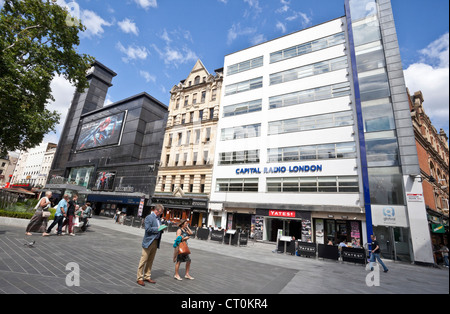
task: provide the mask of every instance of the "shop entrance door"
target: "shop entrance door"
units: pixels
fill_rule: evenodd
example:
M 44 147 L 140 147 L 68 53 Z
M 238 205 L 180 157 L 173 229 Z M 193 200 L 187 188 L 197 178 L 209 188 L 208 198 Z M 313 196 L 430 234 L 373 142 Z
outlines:
M 277 240 L 277 234 L 279 229 L 283 230 L 283 234 L 284 232 L 284 221 L 279 219 L 271 219 L 270 226 L 270 230 L 268 227 L 268 234 L 269 238 L 268 240 L 272 242 L 276 242 Z
M 374 226 L 374 233 L 379 243 L 381 251 L 382 257 L 388 259 L 411 262 L 410 246 L 410 242 L 409 229 L 407 228 L 394 227 Z
M 395 255 L 394 250 L 394 243 L 392 233 L 392 228 L 390 227 L 378 226 L 374 226 L 373 230 L 380 247 L 382 257 L 388 259 L 394 259 Z
M 287 229 L 286 235 L 295 237 L 296 240 L 301 240 L 302 238 L 302 224 L 301 220 L 291 220 L 287 222 L 287 226 L 288 230 Z

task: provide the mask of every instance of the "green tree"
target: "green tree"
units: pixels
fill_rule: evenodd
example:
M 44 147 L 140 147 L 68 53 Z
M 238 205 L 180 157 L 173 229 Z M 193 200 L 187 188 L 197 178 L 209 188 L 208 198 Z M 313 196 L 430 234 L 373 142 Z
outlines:
M 52 99 L 50 83 L 56 74 L 64 77 L 81 92 L 88 87 L 86 72 L 94 60 L 91 56 L 78 53 L 76 49 L 80 42 L 78 33 L 85 30 L 84 26 L 70 16 L 68 11 L 50 0 L 5 0 L 3 7 L 0 12 L 0 156 L 8 151 L 28 149 L 40 144 L 46 134 L 54 130 L 61 116 L 55 111 L 50 111 L 45 107 Z

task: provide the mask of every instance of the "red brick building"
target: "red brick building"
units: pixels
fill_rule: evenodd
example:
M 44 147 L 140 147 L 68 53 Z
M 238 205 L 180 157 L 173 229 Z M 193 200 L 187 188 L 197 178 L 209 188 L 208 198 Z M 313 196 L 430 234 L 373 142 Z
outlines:
M 421 173 L 424 197 L 433 245 L 436 249 L 442 243 L 448 245 L 449 191 L 449 156 L 448 137 L 443 128 L 438 132 L 425 112 L 424 107 L 424 98 L 421 91 L 416 92 L 411 96 L 408 91 L 411 113 L 411 117 L 413 123 Z

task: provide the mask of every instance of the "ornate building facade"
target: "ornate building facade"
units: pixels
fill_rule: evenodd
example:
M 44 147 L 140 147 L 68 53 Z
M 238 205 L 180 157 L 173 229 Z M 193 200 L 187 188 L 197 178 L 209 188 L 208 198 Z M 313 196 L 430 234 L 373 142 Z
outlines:
M 434 246 L 438 246 L 441 243 L 448 245 L 448 224 L 449 206 L 448 202 L 449 196 L 449 156 L 448 137 L 443 128 L 438 132 L 425 112 L 424 105 L 424 97 L 421 91 L 417 91 L 413 95 L 409 95 L 411 112 L 420 166 L 423 190 L 430 230 L 431 238 Z
M 208 201 L 211 188 L 213 160 L 215 151 L 216 131 L 219 116 L 220 98 L 223 76 L 223 69 L 217 69 L 215 75 L 209 73 L 202 62 L 198 60 L 187 78 L 172 88 L 169 109 L 169 113 L 158 175 L 158 181 L 152 203 L 164 204 L 166 209 L 165 218 L 172 221 L 177 221 L 181 219 L 188 219 L 191 225 L 201 225 L 206 222 L 208 207 Z

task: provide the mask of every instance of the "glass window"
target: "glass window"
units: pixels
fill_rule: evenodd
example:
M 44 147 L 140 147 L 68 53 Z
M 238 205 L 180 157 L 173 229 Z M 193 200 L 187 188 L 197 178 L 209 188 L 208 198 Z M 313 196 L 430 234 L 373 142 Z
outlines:
M 322 145 L 318 146 L 318 151 L 317 158 L 320 159 L 334 159 L 336 158 L 336 154 L 335 145 L 333 144 L 329 145 Z
M 262 109 L 262 99 L 258 100 L 242 103 L 237 104 L 224 107 L 224 112 L 223 116 L 226 117 L 244 114 L 251 112 L 261 111 Z
M 283 192 L 299 192 L 299 178 L 283 178 Z
M 267 192 L 282 192 L 282 184 L 281 179 L 276 178 L 276 179 L 269 178 L 266 180 L 267 188 Z
M 317 177 L 313 177 L 309 178 L 307 177 L 303 177 L 305 178 L 300 178 L 300 192 L 317 192 Z
M 287 48 L 270 54 L 270 62 L 272 63 L 280 61 L 298 56 L 330 47 L 336 45 L 340 44 L 345 42 L 345 37 L 344 33 L 336 34 L 310 42 Z
M 259 67 L 263 66 L 263 56 L 257 58 L 249 60 L 244 61 L 240 63 L 232 65 L 228 67 L 228 75 L 231 75 L 242 72 Z
M 346 68 L 347 66 L 347 57 L 343 56 L 345 57 L 341 57 L 325 61 L 297 68 L 292 69 L 277 73 L 270 74 L 270 85 L 273 85 L 285 82 L 287 82 L 307 77 L 341 69 Z
M 243 185 L 243 191 L 246 192 L 258 192 L 258 179 L 245 179 Z
M 381 46 L 376 48 L 378 48 L 378 49 L 371 51 L 366 52 L 362 52 L 358 55 L 356 56 L 357 64 L 357 68 L 359 73 L 373 70 L 385 67 L 386 66 L 384 53 L 382 48 Z
M 368 168 L 369 180 L 370 196 L 372 204 L 381 205 L 405 205 L 404 193 L 403 188 L 403 177 L 401 173 L 400 168 L 396 167 L 378 167 L 376 168 Z
M 399 165 L 399 151 L 397 139 L 395 137 L 391 138 L 379 138 L 371 139 L 367 137 L 370 134 L 366 134 L 366 150 L 368 166 L 370 167 L 385 166 L 395 166 Z
M 337 158 L 356 158 L 356 144 L 354 143 L 338 143 L 340 144 L 336 144 L 336 154 Z
M 300 159 L 303 160 L 313 160 L 317 159 L 317 147 L 315 146 L 302 146 L 304 147 L 300 147 Z
M 333 192 L 337 192 L 337 188 L 336 177 L 318 177 L 318 191 L 321 192 L 329 192 L 327 193 Z
M 362 108 L 364 124 L 365 132 L 375 132 L 380 131 L 391 130 L 395 129 L 395 123 L 394 116 L 391 103 L 389 102 L 389 98 L 388 100 L 382 101 L 366 102 L 362 103 Z
M 339 192 L 359 192 L 359 190 L 358 177 L 338 177 L 338 180 Z
M 382 39 L 381 38 L 381 34 L 379 24 L 376 19 L 368 19 L 367 22 L 353 27 L 354 42 L 355 46 L 359 46 L 368 43 Z

